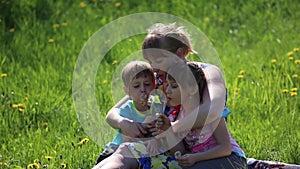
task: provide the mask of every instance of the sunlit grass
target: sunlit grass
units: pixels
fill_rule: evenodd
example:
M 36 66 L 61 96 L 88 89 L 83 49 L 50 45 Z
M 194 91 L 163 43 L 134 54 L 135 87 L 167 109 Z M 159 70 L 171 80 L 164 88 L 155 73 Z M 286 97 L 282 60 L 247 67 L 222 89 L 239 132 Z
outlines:
M 300 163 L 299 142 L 300 135 L 299 94 L 300 75 L 299 30 L 300 26 L 299 17 L 299 3 L 291 1 L 232 1 L 228 2 L 222 1 L 207 2 L 194 0 L 189 2 L 173 0 L 151 1 L 102 1 L 98 0 L 84 1 L 12 1 L 6 0 L 1 2 L 0 11 L 0 95 L 0 134 L 0 168 L 91 168 L 94 164 L 98 154 L 103 149 L 105 144 L 112 139 L 115 134 L 109 127 L 104 128 L 97 138 L 91 138 L 85 132 L 77 118 L 72 97 L 72 78 L 76 60 L 82 48 L 91 35 L 97 31 L 100 27 L 117 18 L 138 12 L 154 11 L 174 14 L 193 23 L 207 35 L 214 45 L 221 59 L 229 95 L 227 106 L 232 112 L 228 120 L 228 124 L 233 136 L 244 149 L 248 157 L 271 160 L 277 160 L 289 163 Z M 122 41 L 111 49 L 101 64 L 97 73 L 95 88 L 97 100 L 99 107 L 99 116 L 103 116 L 114 103 L 111 93 L 111 85 L 114 72 L 122 62 L 123 58 L 140 49 L 144 34 Z M 104 126 L 105 121 L 101 121 L 98 126 Z

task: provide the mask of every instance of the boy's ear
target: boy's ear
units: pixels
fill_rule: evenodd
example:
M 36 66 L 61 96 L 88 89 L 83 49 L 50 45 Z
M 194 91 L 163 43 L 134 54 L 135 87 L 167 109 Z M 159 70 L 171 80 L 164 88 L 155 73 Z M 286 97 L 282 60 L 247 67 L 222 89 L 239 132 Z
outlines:
M 123 85 L 123 89 L 126 94 L 129 95 L 129 91 L 128 87 L 124 86 Z
M 181 47 L 177 49 L 176 53 L 179 58 L 184 59 L 185 57 L 184 51 L 183 48 L 181 48 Z

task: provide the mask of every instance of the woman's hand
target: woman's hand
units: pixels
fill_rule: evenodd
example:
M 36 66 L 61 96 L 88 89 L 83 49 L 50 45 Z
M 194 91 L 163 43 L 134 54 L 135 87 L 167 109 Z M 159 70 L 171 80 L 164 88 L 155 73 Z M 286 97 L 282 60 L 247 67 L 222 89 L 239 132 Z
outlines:
M 178 158 L 177 157 L 178 164 L 182 167 L 187 167 L 191 166 L 196 162 L 195 155 L 196 154 L 186 154 L 182 156 Z

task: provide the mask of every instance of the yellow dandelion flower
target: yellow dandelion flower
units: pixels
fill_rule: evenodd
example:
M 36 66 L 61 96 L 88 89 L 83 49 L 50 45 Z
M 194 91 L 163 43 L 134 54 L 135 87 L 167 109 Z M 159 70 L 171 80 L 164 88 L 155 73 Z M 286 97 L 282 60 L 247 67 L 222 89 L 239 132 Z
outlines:
M 299 48 L 294 48 L 293 50 L 294 52 L 298 52 L 299 50 Z
M 67 26 L 67 22 L 63 22 L 62 25 L 63 26 Z
M 12 33 L 16 30 L 13 28 L 12 28 L 8 30 L 10 31 L 8 32 Z
M 7 77 L 7 74 L 6 73 L 2 73 L 1 76 L 2 77 Z
M 56 23 L 56 24 L 53 25 L 53 28 L 58 28 L 60 25 Z
M 112 64 L 117 64 L 119 62 L 116 60 L 114 60 Z
M 34 165 L 33 164 L 29 164 L 28 163 L 27 168 L 34 168 Z
M 282 92 L 284 93 L 288 93 L 289 92 L 288 89 L 283 89 Z
M 47 41 L 50 43 L 54 43 L 54 38 L 53 40 L 52 38 Z
M 272 59 L 271 61 L 272 63 L 276 63 L 278 61 L 276 59 Z
M 205 17 L 204 20 L 204 22 L 208 23 L 210 20 L 208 17 Z
M 21 113 L 24 113 L 25 111 L 25 109 L 21 108 L 20 108 L 17 110 Z
M 115 7 L 120 7 L 121 5 L 121 3 L 120 2 L 116 2 L 115 5 Z
M 54 157 L 51 156 L 45 156 L 45 158 L 49 161 Z
M 299 89 L 297 88 L 292 88 L 291 91 L 293 92 L 295 92 Z
M 240 79 L 244 78 L 244 76 L 242 75 L 238 75 L 239 80 Z
M 39 159 L 34 159 L 34 163 L 39 163 L 40 162 Z
M 293 73 L 292 78 L 298 78 L 298 74 L 294 74 Z
M 289 58 L 289 60 L 293 60 L 294 59 L 291 55 Z
M 294 63 L 299 64 L 300 63 L 300 59 L 298 59 L 294 61 L 296 62 Z
M 65 163 L 61 163 L 61 168 L 67 168 L 67 164 Z
M 24 109 L 25 107 L 25 105 L 21 103 L 20 102 L 17 106 L 19 107 L 17 108 L 21 108 Z
M 80 7 L 86 7 L 88 5 L 84 2 L 80 2 Z
M 42 126 L 47 127 L 48 126 L 48 122 L 44 122 L 43 121 Z
M 293 55 L 293 51 L 287 53 L 288 56 L 292 56 Z
M 12 108 L 18 108 L 18 104 L 12 104 Z
M 224 20 L 221 16 L 219 19 L 219 22 L 224 22 Z
M 290 95 L 293 96 L 297 96 L 297 92 L 290 92 Z
M 0 162 L 0 166 L 3 166 L 8 167 L 8 164 L 4 162 Z
M 235 91 L 239 91 L 241 89 L 239 88 L 234 88 Z
M 79 143 L 76 144 L 81 145 L 82 145 L 88 142 L 90 140 L 87 138 L 82 139 Z
M 102 81 L 103 84 L 107 84 L 108 83 L 108 79 L 107 81 L 106 79 Z
M 241 75 L 245 74 L 245 70 L 240 70 L 239 74 Z
M 37 163 L 33 163 L 34 168 L 39 168 L 39 164 Z

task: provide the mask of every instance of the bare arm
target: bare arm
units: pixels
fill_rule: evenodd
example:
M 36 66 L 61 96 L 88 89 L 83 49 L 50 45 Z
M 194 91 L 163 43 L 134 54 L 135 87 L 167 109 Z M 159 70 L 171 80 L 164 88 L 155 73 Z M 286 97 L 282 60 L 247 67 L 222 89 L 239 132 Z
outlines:
M 138 138 L 143 138 L 145 133 L 147 133 L 147 132 L 143 127 L 141 124 L 134 122 L 134 121 L 124 117 L 120 116 L 119 112 L 119 108 L 125 103 L 129 100 L 129 96 L 126 95 L 125 97 L 118 102 L 115 106 L 111 108 L 107 114 L 106 119 L 107 123 L 114 128 L 123 130 L 122 131 L 123 135 L 125 135 L 129 137 Z

